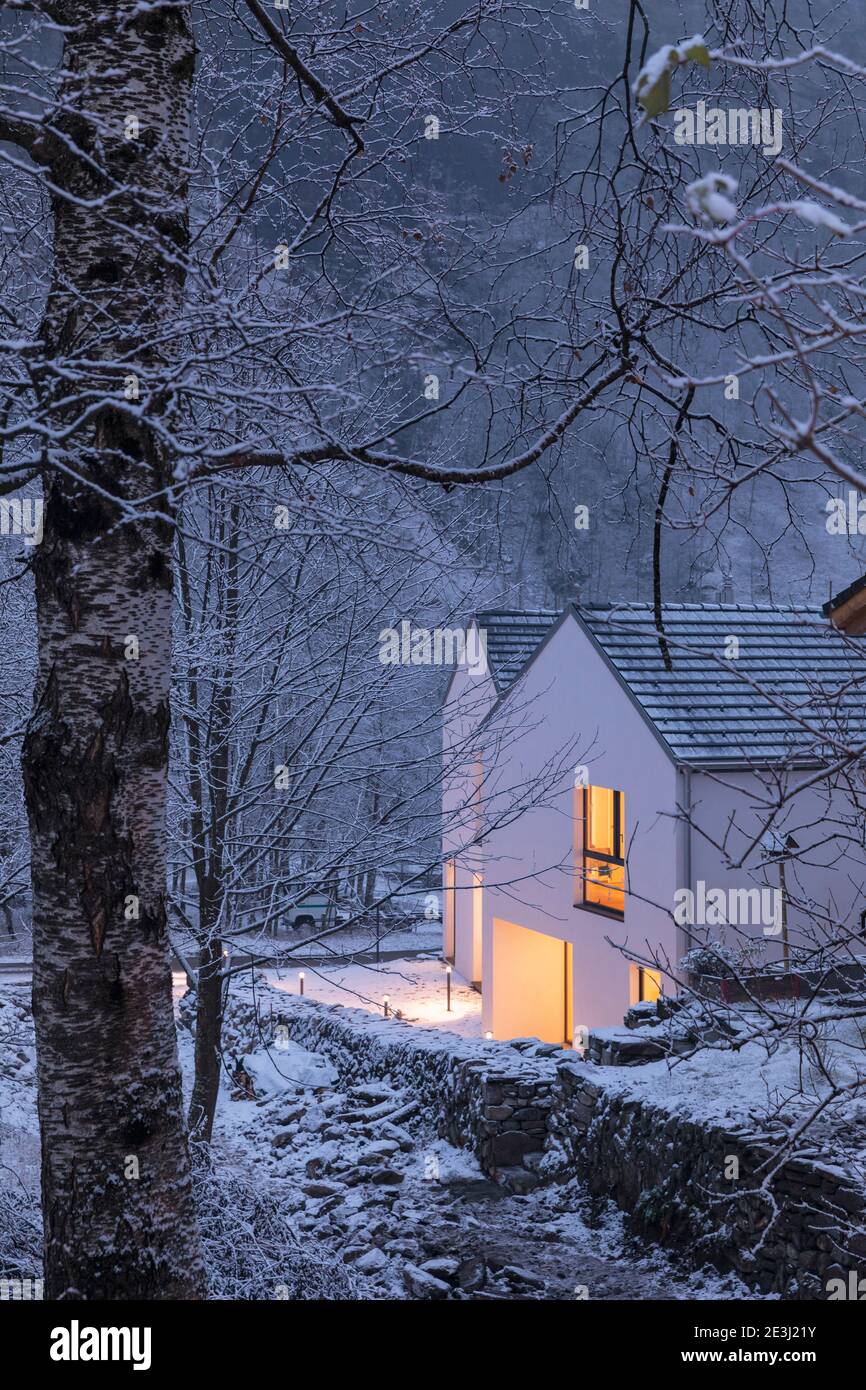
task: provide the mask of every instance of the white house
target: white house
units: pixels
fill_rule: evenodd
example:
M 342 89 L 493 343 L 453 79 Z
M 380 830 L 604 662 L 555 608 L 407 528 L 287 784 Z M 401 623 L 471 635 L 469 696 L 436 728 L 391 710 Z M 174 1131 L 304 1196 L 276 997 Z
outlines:
M 483 994 L 483 1027 L 495 1037 L 530 1036 L 569 1044 L 579 1029 L 618 1024 L 630 1003 L 677 990 L 678 964 L 688 948 L 709 940 L 758 942 L 766 960 L 795 959 L 790 954 L 848 934 L 855 952 L 863 931 L 864 889 L 863 833 L 844 768 L 829 781 L 812 775 L 828 756 L 835 761 L 866 732 L 862 684 L 866 671 L 857 646 L 811 610 L 728 605 L 668 605 L 659 632 L 652 607 L 479 613 L 474 620 L 487 646 L 484 666 L 455 669 L 445 700 L 443 812 L 444 954 Z

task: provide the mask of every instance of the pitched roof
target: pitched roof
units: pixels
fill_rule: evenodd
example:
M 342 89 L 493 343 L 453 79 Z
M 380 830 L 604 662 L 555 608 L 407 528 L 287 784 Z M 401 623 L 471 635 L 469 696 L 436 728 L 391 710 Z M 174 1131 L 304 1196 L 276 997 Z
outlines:
M 485 632 L 488 666 L 498 694 L 502 695 L 511 685 L 559 616 L 558 611 L 544 610 L 512 611 L 503 610 L 476 613 L 477 625 Z
M 673 669 L 666 671 L 652 608 L 648 605 L 624 605 L 611 609 L 575 608 L 576 613 L 677 760 L 699 764 L 734 761 L 761 764 L 793 757 L 809 760 L 829 754 L 831 737 L 849 745 L 866 737 L 866 649 L 858 639 L 846 639 L 811 609 L 731 605 L 665 604 L 662 617 Z M 739 654 L 731 659 L 729 637 L 738 638 Z

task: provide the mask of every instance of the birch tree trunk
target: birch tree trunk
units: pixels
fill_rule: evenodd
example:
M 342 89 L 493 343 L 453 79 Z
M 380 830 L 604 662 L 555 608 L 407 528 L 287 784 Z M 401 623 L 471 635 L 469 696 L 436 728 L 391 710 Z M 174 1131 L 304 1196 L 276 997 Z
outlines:
M 66 28 L 62 81 L 53 136 L 42 155 L 51 172 L 54 231 L 53 279 L 42 326 L 39 403 L 66 432 L 46 475 L 44 538 L 34 557 L 39 661 L 34 711 L 25 741 L 24 770 L 32 844 L 34 947 L 33 996 L 37 1044 L 46 1296 L 121 1299 L 196 1298 L 203 1293 L 172 1007 L 165 905 L 165 810 L 171 629 L 171 525 L 161 498 L 162 518 L 122 511 L 112 497 L 131 504 L 164 488 L 173 466 L 146 420 L 160 408 L 151 395 L 146 410 L 125 405 L 124 383 L 131 371 L 153 384 L 184 293 L 182 261 L 188 238 L 186 173 L 194 47 L 188 6 L 139 7 L 129 0 L 62 0 L 53 9 Z M 97 410 L 85 418 L 68 402 L 86 392 Z

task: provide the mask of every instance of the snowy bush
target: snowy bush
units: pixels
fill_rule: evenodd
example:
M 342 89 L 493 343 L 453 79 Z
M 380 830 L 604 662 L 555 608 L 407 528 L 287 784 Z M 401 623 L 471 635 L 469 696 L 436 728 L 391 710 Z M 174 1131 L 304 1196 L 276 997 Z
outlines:
M 696 976 L 716 978 L 736 970 L 738 954 L 735 949 L 723 943 L 715 942 L 693 948 L 680 960 L 680 969 Z
M 680 969 L 695 976 L 716 979 L 745 972 L 754 973 L 766 965 L 764 960 L 766 944 L 763 938 L 744 938 L 734 946 L 719 942 L 708 942 L 689 951 L 680 961 Z
M 312 1243 L 301 1245 L 285 1203 L 273 1189 L 261 1189 L 232 1172 L 216 1166 L 205 1146 L 194 1147 L 194 1187 L 211 1299 L 288 1300 L 352 1299 L 359 1296 L 349 1270 Z M 12 1179 L 11 1185 L 0 1185 L 0 1279 L 34 1280 L 42 1276 L 42 1223 L 38 1195 Z
M 0 1184 L 0 1279 L 39 1279 L 42 1273 L 42 1221 L 38 1195 L 12 1177 L 11 1185 Z
M 310 1242 L 302 1245 L 296 1233 L 291 1212 L 273 1187 L 257 1186 L 234 1172 L 216 1166 L 206 1145 L 195 1145 L 193 1156 L 194 1185 L 210 1298 L 220 1300 L 342 1300 L 358 1298 L 356 1285 L 347 1267 Z

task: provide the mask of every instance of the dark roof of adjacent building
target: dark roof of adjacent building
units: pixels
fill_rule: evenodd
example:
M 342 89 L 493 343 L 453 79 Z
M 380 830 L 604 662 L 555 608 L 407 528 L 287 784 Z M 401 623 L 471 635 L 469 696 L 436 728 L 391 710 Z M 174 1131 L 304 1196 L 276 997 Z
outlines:
M 866 587 L 866 576 L 862 576 L 823 604 L 822 610 L 825 615 L 829 617 L 837 610 Z
M 545 610 L 511 611 L 501 610 L 476 613 L 477 624 L 486 634 L 486 646 L 488 666 L 498 694 L 502 695 L 514 681 L 560 615 L 557 611 Z
M 649 605 L 625 605 L 610 609 L 576 608 L 575 612 L 617 674 L 677 760 L 686 763 L 738 762 L 760 764 L 793 758 L 811 761 L 866 740 L 866 647 L 862 638 L 847 639 L 810 609 L 732 605 L 665 604 L 662 621 L 672 667 L 666 669 L 653 611 Z

